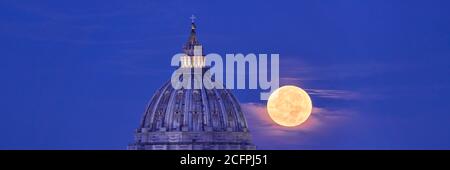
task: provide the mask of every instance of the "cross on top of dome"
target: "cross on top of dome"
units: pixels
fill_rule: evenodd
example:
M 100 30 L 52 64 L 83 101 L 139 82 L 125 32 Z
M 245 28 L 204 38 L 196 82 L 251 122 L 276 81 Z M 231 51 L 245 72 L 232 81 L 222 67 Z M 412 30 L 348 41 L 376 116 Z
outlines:
M 190 15 L 192 16 L 190 18 L 192 23 L 194 23 L 196 18 L 194 15 Z
M 196 32 L 196 28 L 195 21 L 196 17 L 193 15 L 190 17 L 191 21 L 191 32 L 187 42 L 185 44 L 183 48 L 184 53 L 188 55 L 189 56 L 194 56 L 194 49 L 197 48 L 201 48 L 201 45 L 197 38 Z

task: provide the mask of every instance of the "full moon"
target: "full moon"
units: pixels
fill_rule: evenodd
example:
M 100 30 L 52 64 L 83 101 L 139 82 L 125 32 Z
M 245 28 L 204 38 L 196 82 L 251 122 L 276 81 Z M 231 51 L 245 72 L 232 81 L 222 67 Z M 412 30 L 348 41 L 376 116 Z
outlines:
M 270 96 L 268 100 L 267 106 L 267 110 L 272 120 L 278 124 L 284 126 L 290 127 L 297 126 L 301 124 L 307 120 L 311 113 L 312 109 L 312 102 L 308 94 L 302 89 L 298 87 L 294 86 L 282 86 L 273 92 Z

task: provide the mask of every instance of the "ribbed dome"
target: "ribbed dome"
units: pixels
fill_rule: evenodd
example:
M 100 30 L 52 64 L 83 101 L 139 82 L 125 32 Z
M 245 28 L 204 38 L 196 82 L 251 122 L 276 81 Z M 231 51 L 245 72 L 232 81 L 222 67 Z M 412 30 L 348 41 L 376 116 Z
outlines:
M 208 89 L 209 85 L 202 81 L 203 75 L 191 71 L 189 75 L 190 82 L 201 82 L 201 88 L 187 89 L 189 88 L 174 88 L 170 80 L 166 83 L 154 94 L 145 110 L 140 126 L 136 131 L 135 138 L 135 142 L 128 147 L 129 149 L 148 150 L 163 150 L 216 149 L 256 149 L 251 141 L 251 137 L 248 131 L 246 120 L 242 112 L 239 104 L 231 92 L 226 89 Z M 192 71 L 191 69 L 202 69 L 203 73 L 208 69 L 204 64 L 204 57 L 202 51 L 202 47 L 197 39 L 195 30 L 196 26 L 192 22 L 191 33 L 189 38 L 183 49 L 186 56 L 181 59 L 181 69 Z M 182 76 L 179 80 L 183 80 Z
M 195 150 L 199 149 L 204 150 L 212 150 L 241 149 L 246 150 L 255 148 L 251 141 L 251 137 L 248 131 L 246 121 L 239 104 L 233 95 L 228 89 L 207 89 L 203 87 L 202 89 L 174 89 L 172 85 L 169 81 L 154 94 L 145 111 L 140 127 L 136 130 L 135 143 L 129 146 L 129 149 L 160 150 Z
M 141 123 L 141 128 L 145 128 L 149 131 L 222 131 L 245 132 L 247 131 L 247 123 L 239 105 L 232 93 L 231 93 L 226 89 L 181 89 L 175 90 L 169 80 L 163 87 L 158 90 L 152 98 L 145 112 L 145 114 Z

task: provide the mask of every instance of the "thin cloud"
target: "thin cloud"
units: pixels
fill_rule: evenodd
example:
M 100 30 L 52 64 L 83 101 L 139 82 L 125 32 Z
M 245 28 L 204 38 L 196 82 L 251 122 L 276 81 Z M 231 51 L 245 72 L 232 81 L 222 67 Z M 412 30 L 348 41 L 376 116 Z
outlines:
M 265 105 L 257 103 L 242 103 L 241 106 L 243 111 L 246 116 L 254 141 L 259 146 L 263 148 L 270 147 L 279 148 L 283 148 L 283 146 L 294 145 L 305 145 L 306 148 L 311 139 L 318 135 L 319 136 L 326 133 L 327 129 L 352 117 L 355 112 L 350 110 L 338 109 L 331 109 L 316 107 L 314 107 L 310 118 L 304 123 L 296 127 L 285 127 L 278 125 L 272 121 L 267 112 Z M 268 142 L 272 145 L 265 146 Z
M 344 90 L 336 90 L 318 89 L 305 89 L 310 95 L 315 96 L 321 98 L 337 99 L 352 100 L 359 99 L 361 98 L 361 94 L 357 92 L 350 91 Z
M 361 98 L 361 93 L 359 92 L 347 90 L 326 89 L 317 89 L 305 88 L 307 89 L 303 89 L 309 93 L 307 94 L 314 96 L 314 97 L 330 99 L 351 100 L 356 100 Z M 283 77 L 281 78 L 280 79 L 280 84 L 283 85 L 295 85 L 300 87 L 304 87 L 303 81 L 304 82 L 309 80 L 311 79 L 306 79 L 294 77 Z

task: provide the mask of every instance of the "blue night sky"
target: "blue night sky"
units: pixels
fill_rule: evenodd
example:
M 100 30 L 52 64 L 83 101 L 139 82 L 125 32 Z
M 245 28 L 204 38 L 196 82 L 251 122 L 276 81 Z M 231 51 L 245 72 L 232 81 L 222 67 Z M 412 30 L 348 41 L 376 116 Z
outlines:
M 256 1 L 114 1 L 110 0 L 68 1 L 0 1 L 0 8 L 0 142 L 0 149 L 125 149 L 133 140 L 133 131 L 137 128 L 146 104 L 157 89 L 170 78 L 174 67 L 169 66 L 171 57 L 181 49 L 189 34 L 191 13 L 197 15 L 198 36 L 207 53 L 280 53 L 280 84 L 292 84 L 308 90 L 315 106 L 312 116 L 305 124 L 295 128 L 282 128 L 269 120 L 264 108 L 265 102 L 259 100 L 259 90 L 234 90 L 235 94 L 244 109 L 255 143 L 259 149 L 450 149 L 450 86 L 450 2 L 443 0 L 346 0 L 274 1 L 270 2 Z

